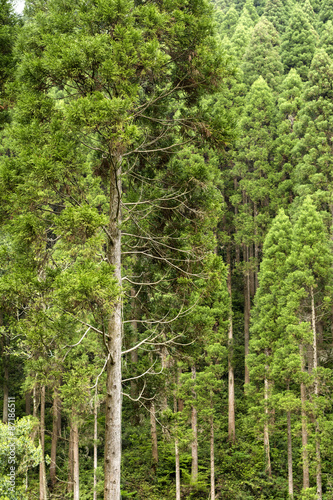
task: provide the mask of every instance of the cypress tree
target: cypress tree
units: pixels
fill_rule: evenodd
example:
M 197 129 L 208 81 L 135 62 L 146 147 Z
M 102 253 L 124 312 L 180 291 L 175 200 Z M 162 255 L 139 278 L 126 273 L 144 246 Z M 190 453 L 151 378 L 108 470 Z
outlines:
M 302 5 L 303 10 L 308 17 L 309 22 L 311 23 L 314 28 L 316 25 L 316 16 L 310 0 L 305 0 L 303 6 Z
M 231 47 L 232 53 L 239 61 L 243 56 L 246 50 L 251 38 L 251 34 L 253 29 L 252 21 L 246 9 L 242 15 L 238 22 L 235 30 L 233 35 L 231 39 Z
M 283 33 L 288 23 L 289 19 L 290 6 L 289 2 L 281 0 L 267 0 L 264 11 L 263 15 L 272 23 L 279 34 Z
M 244 77 L 249 86 L 261 75 L 270 87 L 275 90 L 277 87 L 283 74 L 283 67 L 279 53 L 279 47 L 280 43 L 279 36 L 273 25 L 267 19 L 262 18 L 254 28 L 250 42 L 244 55 L 242 67 L 244 73 Z
M 307 78 L 308 71 L 314 54 L 317 40 L 307 16 L 299 6 L 294 8 L 291 19 L 282 38 L 281 51 L 282 60 L 285 72 L 288 73 L 291 68 L 295 68 L 300 75 L 303 81 Z
M 299 157 L 299 162 L 294 177 L 296 192 L 300 195 L 313 194 L 324 203 L 333 216 L 333 208 L 331 199 L 332 181 L 332 170 L 333 166 L 331 137 L 333 130 L 332 114 L 333 110 L 333 88 L 332 84 L 333 78 L 333 71 L 332 62 L 324 49 L 319 49 L 313 59 L 309 73 L 309 80 L 305 85 L 303 98 L 304 102 L 299 114 L 299 119 L 295 126 L 295 131 L 300 139 L 295 147 L 295 152 Z
M 217 19 L 219 26 L 218 30 L 220 35 L 225 35 L 230 38 L 231 38 L 234 32 L 239 18 L 239 14 L 235 8 L 233 4 L 225 15 L 221 14 L 222 13 L 217 14 Z
M 324 49 L 331 59 L 333 58 L 333 24 L 331 20 L 327 21 L 321 34 L 320 41 L 320 48 Z
M 333 21 L 333 0 L 323 0 L 319 12 L 319 21 L 324 24 L 328 21 Z

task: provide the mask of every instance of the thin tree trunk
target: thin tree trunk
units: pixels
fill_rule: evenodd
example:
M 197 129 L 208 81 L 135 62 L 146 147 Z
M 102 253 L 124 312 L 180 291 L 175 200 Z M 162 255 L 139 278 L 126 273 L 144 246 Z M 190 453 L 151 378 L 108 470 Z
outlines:
M 42 453 L 42 459 L 39 468 L 39 480 L 40 492 L 39 496 L 40 500 L 47 500 L 47 487 L 46 482 L 45 459 L 45 384 L 41 388 L 41 392 L 40 415 L 40 441 Z
M 309 488 L 309 468 L 308 453 L 307 444 L 308 440 L 307 425 L 307 417 L 305 409 L 306 399 L 306 393 L 305 384 L 301 381 L 300 390 L 301 394 L 302 420 L 302 451 L 303 473 L 303 489 Z M 300 346 L 301 370 L 305 373 L 305 364 L 304 359 L 303 348 L 304 347 Z
M 105 451 L 104 457 L 105 470 L 104 500 L 120 500 L 121 445 L 121 408 L 122 404 L 121 385 L 121 378 L 122 318 L 122 305 L 120 297 L 114 304 L 114 308 L 110 315 L 108 323 L 108 350 L 106 396 Z M 114 267 L 114 274 L 121 291 L 121 232 L 120 228 L 121 218 L 120 198 L 121 192 L 121 157 L 116 165 L 111 165 L 110 172 L 111 177 L 110 184 L 110 211 L 108 231 L 109 236 L 108 241 L 107 256 L 109 264 Z
M 250 314 L 250 270 L 246 269 L 244 289 L 244 336 L 245 358 L 245 384 L 248 384 L 250 382 L 249 371 L 246 361 L 247 361 L 247 357 L 249 353 L 249 336 Z M 244 250 L 245 263 L 248 264 L 249 259 L 248 258 L 248 249 L 245 245 Z
M 74 491 L 73 500 L 80 500 L 79 479 L 79 441 L 78 426 L 76 418 L 74 417 L 72 425 L 73 429 L 73 489 Z
M 315 407 L 314 411 L 315 425 L 315 432 L 316 454 L 316 473 L 317 495 L 317 500 L 322 500 L 322 486 L 321 463 L 320 440 L 320 434 L 317 411 L 317 400 L 319 392 L 318 381 L 318 376 L 317 371 L 318 367 L 317 344 L 316 319 L 315 312 L 314 293 L 312 285 L 310 289 L 311 299 L 311 306 L 312 318 L 311 318 L 313 337 L 313 358 L 314 380 L 314 403 Z
M 31 395 L 32 397 L 31 391 L 27 391 L 25 394 L 25 412 L 27 416 L 30 415 L 31 415 Z
M 249 274 L 250 292 L 250 297 L 254 297 L 255 291 L 255 283 L 253 265 L 253 244 L 251 243 L 248 248 L 249 253 L 249 257 L 250 267 Z
M 133 336 L 133 341 L 135 345 L 137 342 L 137 321 L 135 317 L 131 321 L 132 330 Z M 132 313 L 134 316 L 136 315 L 135 298 L 136 293 L 134 288 L 131 288 L 131 303 Z M 131 380 L 131 395 L 134 400 L 137 396 L 137 385 L 135 380 Z M 136 348 L 135 350 L 131 351 L 130 355 L 132 364 L 133 363 L 137 363 L 138 361 L 138 353 Z M 136 407 L 138 407 L 137 403 L 135 403 Z
M 235 399 L 234 378 L 233 355 L 233 330 L 232 307 L 232 293 L 231 270 L 231 265 L 230 246 L 228 246 L 227 252 L 228 274 L 228 278 L 227 282 L 230 299 L 230 313 L 229 317 L 228 340 L 229 353 L 228 356 L 228 438 L 230 443 L 235 443 L 236 438 L 235 429 Z
M 287 413 L 287 428 L 288 450 L 288 490 L 289 496 L 292 500 L 293 496 L 293 472 L 292 451 L 292 446 L 291 425 L 291 413 L 289 410 Z
M 269 413 L 268 407 L 269 387 L 269 383 L 267 377 L 268 376 L 265 376 L 264 385 L 264 389 L 265 411 L 264 435 L 264 437 L 265 463 L 266 474 L 267 473 L 270 478 L 272 474 L 271 467 L 270 453 L 269 430 L 269 423 L 268 419 Z
M 56 461 L 57 445 L 59 434 L 58 429 L 58 425 L 59 409 L 58 411 L 59 397 L 58 388 L 56 387 L 54 391 L 53 412 L 52 434 L 51 443 L 51 455 L 50 472 L 50 476 L 51 488 L 54 489 L 56 482 Z
M 3 415 L 2 422 L 8 424 L 8 408 L 9 386 L 9 377 L 8 360 L 8 356 L 5 350 L 6 348 L 6 341 L 4 333 L 1 337 L 1 354 L 3 362 Z M 0 326 L 3 326 L 3 315 L 1 310 L 0 313 Z
M 197 411 L 196 407 L 192 404 L 191 413 L 191 425 L 193 436 L 191 447 L 192 464 L 191 469 L 191 482 L 193 483 L 197 482 L 198 478 L 198 448 L 197 425 Z M 193 365 L 191 369 L 192 375 L 192 380 L 196 380 L 196 369 Z M 196 394 L 194 390 L 192 392 L 194 402 L 196 399 Z
M 68 458 L 68 471 L 67 492 L 72 494 L 73 490 L 74 469 L 73 466 L 74 462 L 73 457 L 73 438 L 74 440 L 73 427 L 71 422 L 70 429 L 69 443 Z
M 176 437 L 175 440 L 175 465 L 176 485 L 176 500 L 181 500 L 180 476 L 180 467 L 179 452 L 178 441 L 178 437 Z M 177 413 L 177 399 L 175 394 L 174 397 L 174 413 Z M 176 435 L 178 431 L 176 428 Z
M 210 461 L 211 483 L 211 489 L 210 500 L 215 500 L 215 466 L 214 445 L 214 423 L 213 412 L 210 416 Z M 211 396 L 211 410 L 213 410 L 213 402 L 212 393 Z
M 97 383 L 96 386 L 94 401 L 94 437 L 93 458 L 94 480 L 94 487 L 93 500 L 97 500 L 97 474 L 98 458 L 97 454 L 98 450 L 97 448 L 98 436 L 98 392 Z
M 151 432 L 152 448 L 153 470 L 156 471 L 156 467 L 158 463 L 158 449 L 157 432 L 156 423 L 155 406 L 154 402 L 151 403 L 150 412 L 150 420 Z

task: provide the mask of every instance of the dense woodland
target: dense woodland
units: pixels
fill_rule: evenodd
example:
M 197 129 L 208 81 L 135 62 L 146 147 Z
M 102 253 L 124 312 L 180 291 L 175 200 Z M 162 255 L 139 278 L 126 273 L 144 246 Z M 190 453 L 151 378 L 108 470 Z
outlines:
M 333 499 L 333 410 L 332 406 L 333 322 L 332 228 L 333 198 L 333 0 L 160 0 L 28 0 L 23 16 L 16 15 L 10 0 L 0 0 L 0 325 L 2 422 L 0 426 L 0 499 L 175 500 Z M 15 446 L 15 487 L 11 480 L 8 456 Z M 15 433 L 9 431 L 15 399 Z

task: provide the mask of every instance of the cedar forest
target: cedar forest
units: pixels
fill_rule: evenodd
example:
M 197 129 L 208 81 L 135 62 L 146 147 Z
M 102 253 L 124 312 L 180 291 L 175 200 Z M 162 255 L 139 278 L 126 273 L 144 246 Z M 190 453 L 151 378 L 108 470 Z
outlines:
M 16 15 L 10 0 L 0 0 L 0 325 L 2 421 L 0 425 L 0 498 L 4 500 L 52 499 L 97 500 L 172 500 L 333 499 L 333 410 L 331 401 L 333 354 L 333 256 L 332 252 L 333 180 L 333 0 L 27 0 L 23 15 Z

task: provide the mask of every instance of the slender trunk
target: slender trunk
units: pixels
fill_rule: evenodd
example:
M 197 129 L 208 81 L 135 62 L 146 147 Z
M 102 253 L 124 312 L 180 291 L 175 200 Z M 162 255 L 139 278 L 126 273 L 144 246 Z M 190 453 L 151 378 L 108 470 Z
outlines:
M 191 448 L 192 463 L 191 470 L 191 482 L 193 483 L 197 482 L 198 476 L 198 449 L 197 426 L 197 411 L 196 407 L 192 404 L 191 413 L 191 425 L 193 437 Z M 192 380 L 196 380 L 196 369 L 193 365 L 191 369 L 192 375 Z M 196 394 L 194 390 L 192 392 L 194 402 L 196 399 Z
M 107 370 L 106 393 L 105 454 L 104 453 L 105 471 L 104 500 L 120 500 L 121 442 L 121 407 L 122 403 L 121 386 L 121 358 L 122 336 L 122 305 L 120 297 L 115 303 L 114 308 L 110 315 L 108 322 L 108 336 L 107 347 L 108 353 Z M 111 165 L 110 174 L 111 174 L 110 189 L 110 211 L 108 233 L 109 236 L 108 241 L 107 256 L 109 264 L 114 267 L 114 274 L 119 286 L 119 291 L 121 288 L 121 232 L 120 228 L 121 218 L 120 198 L 121 188 L 121 157 L 115 166 Z
M 255 293 L 258 288 L 258 277 L 259 257 L 259 248 L 257 240 L 258 231 L 257 228 L 257 223 L 256 219 L 258 214 L 258 211 L 256 203 L 254 203 L 254 232 L 255 236 L 254 251 L 255 264 L 254 277 L 254 283 Z
M 32 397 L 31 391 L 27 391 L 25 394 L 25 412 L 26 416 L 31 415 L 31 395 Z
M 58 406 L 60 398 L 59 397 L 58 388 L 56 387 L 54 391 L 53 412 L 52 436 L 51 441 L 51 455 L 50 472 L 50 476 L 51 488 L 54 489 L 56 482 L 56 462 L 57 444 L 59 435 L 58 432 L 58 419 L 59 415 Z
M 301 382 L 300 388 L 301 396 L 301 403 L 302 411 L 301 409 L 302 417 L 302 451 L 303 473 L 303 489 L 309 488 L 309 468 L 308 453 L 307 444 L 308 440 L 307 425 L 307 417 L 305 409 L 306 401 L 306 391 L 304 382 Z M 300 346 L 301 370 L 305 373 L 305 368 L 303 348 L 304 347 Z
M 93 458 L 94 480 L 94 487 L 93 500 L 97 500 L 97 470 L 98 462 L 97 458 L 98 429 L 98 397 L 97 386 L 96 384 L 96 388 L 94 400 L 94 437 Z
M 293 491 L 293 470 L 292 449 L 292 445 L 291 424 L 291 412 L 287 410 L 287 442 L 288 440 L 287 447 L 288 469 L 288 490 L 289 498 L 292 499 L 294 494 Z M 287 388 L 288 393 L 289 391 L 289 383 L 288 381 Z
M 3 423 L 8 423 L 8 408 L 9 386 L 9 377 L 8 360 L 8 356 L 6 352 L 6 341 L 4 333 L 1 337 L 1 355 L 3 362 L 3 417 L 2 419 Z M 3 326 L 3 315 L 1 310 L 0 313 L 0 326 Z
M 45 385 L 41 386 L 40 419 L 40 442 L 42 453 L 42 459 L 39 468 L 39 478 L 40 492 L 39 496 L 40 500 L 46 500 L 47 498 L 46 472 L 45 469 Z
M 73 461 L 73 438 L 74 440 L 73 427 L 71 422 L 70 429 L 69 443 L 68 458 L 68 471 L 67 492 L 72 494 L 73 490 L 73 480 L 74 476 Z
M 249 371 L 246 361 L 247 361 L 247 357 L 249 353 L 249 336 L 250 314 L 250 271 L 247 267 L 245 276 L 244 293 L 244 335 L 245 357 L 245 384 L 248 384 L 250 382 Z M 248 256 L 248 248 L 244 245 L 244 252 L 245 262 L 247 265 L 249 261 Z
M 249 255 L 249 259 L 250 267 L 249 273 L 250 293 L 250 297 L 254 297 L 255 291 L 254 271 L 253 270 L 253 244 L 251 243 L 248 248 Z
M 321 463 L 320 438 L 320 432 L 318 420 L 317 407 L 317 400 L 319 392 L 318 381 L 318 376 L 317 371 L 318 367 L 317 344 L 316 319 L 315 312 L 314 293 L 312 285 L 310 289 L 311 299 L 311 307 L 312 315 L 311 319 L 313 336 L 313 358 L 314 380 L 314 407 L 315 429 L 316 456 L 316 473 L 317 495 L 317 500 L 322 500 L 322 486 Z
M 265 460 L 266 464 L 265 465 L 266 473 L 267 473 L 270 478 L 272 474 L 271 469 L 270 453 L 269 430 L 269 412 L 268 407 L 269 387 L 269 383 L 267 377 L 268 376 L 265 376 L 264 385 L 264 392 L 265 408 L 265 412 L 264 435 L 264 440 Z M 266 355 L 268 355 L 267 352 Z
M 74 491 L 73 500 L 80 500 L 79 483 L 79 443 L 78 424 L 76 418 L 74 417 L 72 425 L 73 429 L 73 485 L 73 489 Z
M 136 293 L 134 288 L 131 288 L 131 303 L 132 315 L 134 315 L 134 319 L 131 320 L 132 331 L 133 337 L 133 343 L 136 344 L 137 342 L 137 321 L 135 317 L 136 316 L 135 297 Z M 134 400 L 137 396 L 137 384 L 135 380 L 131 380 L 131 395 Z M 138 353 L 136 348 L 135 350 L 131 351 L 130 355 L 132 364 L 133 363 L 137 363 L 138 361 Z M 137 401 L 134 406 L 138 407 Z
M 293 496 L 293 473 L 292 452 L 292 446 L 291 425 L 291 413 L 289 410 L 287 413 L 287 428 L 288 450 L 288 490 L 289 496 L 292 500 Z
M 235 431 L 235 402 L 234 379 L 233 354 L 233 330 L 232 307 L 232 294 L 231 271 L 231 265 L 230 246 L 228 246 L 227 252 L 228 274 L 228 278 L 227 282 L 230 299 L 230 312 L 229 316 L 228 339 L 228 345 L 229 349 L 228 360 L 228 438 L 230 443 L 235 443 L 236 436 Z
M 211 489 L 210 500 L 215 500 L 215 468 L 214 447 L 214 423 L 213 412 L 210 416 L 210 458 L 211 480 Z M 213 410 L 213 402 L 212 393 L 211 396 L 211 410 Z
M 33 397 L 33 417 L 37 418 L 38 407 L 37 394 L 37 385 L 35 382 L 32 393 Z M 34 441 L 38 432 L 37 426 L 35 426 L 32 432 L 31 436 L 31 440 Z
M 176 485 L 176 500 L 180 500 L 181 499 L 180 478 L 180 463 L 179 456 L 178 439 L 177 435 L 178 429 L 176 428 L 175 449 L 175 465 Z M 177 399 L 175 394 L 174 397 L 174 413 L 177 413 Z
M 154 472 L 156 470 L 156 466 L 158 462 L 158 449 L 157 432 L 156 423 L 155 406 L 154 402 L 151 403 L 150 414 L 151 435 L 152 445 L 152 450 L 153 468 Z

